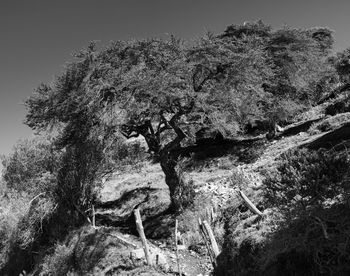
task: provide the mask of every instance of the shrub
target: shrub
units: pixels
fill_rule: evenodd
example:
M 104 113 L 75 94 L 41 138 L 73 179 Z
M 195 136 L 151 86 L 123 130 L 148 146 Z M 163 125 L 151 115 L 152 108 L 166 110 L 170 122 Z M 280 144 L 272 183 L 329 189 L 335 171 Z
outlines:
M 42 193 L 39 197 L 32 198 L 27 194 L 9 190 L 2 198 L 3 205 L 0 208 L 0 231 L 2 237 L 0 245 L 0 255 L 2 262 L 0 262 L 0 275 L 17 275 L 24 270 L 29 271 L 33 268 L 35 251 L 37 255 L 38 246 L 41 242 L 43 238 L 46 238 L 45 233 L 48 224 L 56 208 L 53 201 L 49 198 L 44 197 Z
M 292 151 L 284 155 L 277 169 L 269 174 L 264 181 L 265 191 L 265 218 L 249 215 L 245 212 L 241 213 L 237 206 L 232 206 L 226 219 L 226 232 L 223 252 L 218 260 L 220 265 L 216 275 L 348 275 L 350 271 L 350 246 L 345 242 L 350 232 L 349 185 L 349 156 L 347 152 L 337 152 L 321 150 L 315 151 L 303 149 Z
M 349 260 L 350 246 L 342 242 L 347 237 L 350 230 L 348 201 L 350 188 L 349 178 L 350 174 L 349 169 L 350 161 L 348 152 L 336 152 L 323 150 L 313 151 L 304 149 L 293 151 L 285 155 L 275 175 L 268 177 L 265 181 L 266 189 L 266 195 L 271 205 L 275 206 L 283 216 L 278 228 L 274 233 L 270 233 L 269 243 L 265 248 L 265 257 L 261 259 L 265 269 L 273 267 L 283 274 L 290 270 L 297 274 L 314 273 L 318 275 L 347 275 L 350 270 Z
M 54 276 L 67 275 L 68 273 L 71 269 L 73 256 L 75 247 L 73 246 L 68 246 L 64 244 L 57 244 L 52 255 L 49 255 L 45 257 L 44 261 L 40 275 L 50 275 Z
M 264 182 L 266 186 L 266 196 L 268 200 L 282 209 L 289 212 L 294 210 L 298 211 L 316 207 L 338 202 L 348 197 L 349 190 L 350 186 L 347 180 L 350 175 L 349 169 L 350 161 L 347 152 L 338 153 L 325 151 L 325 150 L 312 151 L 305 149 L 300 150 L 295 150 L 285 155 L 278 169 L 278 174 L 272 177 L 268 177 Z
M 22 193 L 24 191 L 34 195 L 44 191 L 47 187 L 52 181 L 51 180 L 58 169 L 60 161 L 60 152 L 54 150 L 54 147 L 50 138 L 40 137 L 36 137 L 33 139 L 20 140 L 14 147 L 12 152 L 7 156 L 2 156 L 3 172 L 3 178 L 7 187 Z
M 1 194 L 0 207 L 0 259 L 4 262 L 7 258 L 7 251 L 9 246 L 9 242 L 13 234 L 16 230 L 19 222 L 27 212 L 30 199 L 27 194 L 21 193 L 23 194 L 16 193 L 9 191 L 5 191 Z M 0 269 L 3 264 L 0 260 Z

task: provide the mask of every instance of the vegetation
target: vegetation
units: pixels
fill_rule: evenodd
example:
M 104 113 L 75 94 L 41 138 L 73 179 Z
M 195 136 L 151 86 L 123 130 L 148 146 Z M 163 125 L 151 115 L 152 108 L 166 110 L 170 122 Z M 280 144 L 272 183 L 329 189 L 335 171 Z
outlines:
M 82 163 L 80 152 L 90 156 L 91 167 L 80 172 L 76 182 L 90 182 L 104 158 L 104 153 L 110 149 L 117 139 L 118 131 L 127 138 L 142 136 L 148 145 L 148 149 L 160 163 L 165 174 L 172 198 L 176 197 L 177 186 L 181 184 L 175 168 L 183 147 L 193 144 L 199 131 L 209 130 L 231 138 L 244 133 L 245 125 L 267 120 L 270 130 L 275 122 L 286 121 L 304 106 L 314 103 L 317 99 L 312 94 L 315 85 L 331 73 L 326 59 L 332 47 L 332 33 L 327 29 L 322 28 L 307 30 L 285 28 L 275 31 L 260 21 L 246 25 L 228 27 L 224 34 L 217 36 L 208 34 L 191 46 L 173 36 L 168 40 L 153 39 L 147 40 L 118 41 L 98 52 L 93 42 L 88 48 L 76 54 L 76 61 L 68 65 L 64 73 L 51 85 L 42 84 L 26 103 L 28 110 L 26 122 L 32 128 L 38 130 L 54 129 L 59 133 L 56 143 L 62 148 L 69 148 L 66 154 Z M 92 184 L 83 184 L 85 188 L 77 186 L 85 195 L 77 204 L 79 205 L 89 197 L 88 187 Z M 178 208 L 173 200 L 173 207 Z
M 219 271 L 219 275 L 229 275 L 233 273 L 240 275 L 262 274 L 275 275 L 346 275 L 350 270 L 348 257 L 350 248 L 343 243 L 349 233 L 349 217 L 348 213 L 349 187 L 349 156 L 347 151 L 339 152 L 326 151 L 322 149 L 314 151 L 304 150 L 295 150 L 284 155 L 276 171 L 270 174 L 265 180 L 264 208 L 266 217 L 260 223 L 256 224 L 257 216 L 247 217 L 246 213 L 242 215 L 237 209 L 229 210 L 228 229 L 224 250 L 225 254 L 221 261 L 223 271 Z
M 128 165 L 133 169 L 148 159 L 160 164 L 169 188 L 172 204 L 169 212 L 182 211 L 183 229 L 196 222 L 193 213 L 206 215 L 197 199 L 191 178 L 184 171 L 186 162 L 195 168 L 193 153 L 208 145 L 232 142 L 240 152 L 236 154 L 241 162 L 252 163 L 258 160 L 267 142 L 257 135 L 268 133 L 268 138 L 273 138 L 278 124 L 283 126 L 292 122 L 301 113 L 349 89 L 349 49 L 332 56 L 333 38 L 332 32 L 326 28 L 298 29 L 287 27 L 275 30 L 265 23 L 259 21 L 240 25 L 231 25 L 220 35 L 207 34 L 190 44 L 177 38 L 116 41 L 99 51 L 94 43 L 74 55 L 74 59 L 52 83 L 40 85 L 25 103 L 28 111 L 25 123 L 41 135 L 34 139 L 19 142 L 9 156 L 3 157 L 3 174 L 2 197 L 6 198 L 0 214 L 1 252 L 0 274 L 20 274 L 23 269 L 29 271 L 37 264 L 33 254 L 38 251 L 51 253 L 41 260 L 43 274 L 66 274 L 73 270 L 88 273 L 93 267 L 75 267 L 76 249 L 78 242 L 64 242 L 71 231 L 80 227 L 87 222 L 103 177 Z M 268 176 L 264 184 L 263 200 L 259 204 L 271 211 L 272 215 L 257 226 L 257 218 L 252 218 L 235 202 L 225 212 L 226 233 L 223 235 L 223 221 L 217 218 L 211 221 L 215 226 L 226 255 L 223 267 L 230 271 L 232 263 L 245 274 L 279 270 L 288 259 L 297 260 L 305 257 L 306 269 L 327 273 L 339 273 L 347 270 L 346 261 L 347 245 L 343 251 L 340 242 L 332 240 L 330 236 L 345 238 L 348 232 L 347 215 L 337 216 L 334 221 L 329 219 L 334 213 L 343 214 L 347 210 L 349 157 L 346 152 L 340 153 L 298 150 L 286 155 L 273 175 Z M 347 115 L 341 114 L 337 117 L 317 123 L 310 132 L 331 130 L 347 119 Z M 325 113 L 332 116 L 349 110 L 346 100 L 326 106 Z M 238 189 L 249 184 L 238 174 L 232 176 L 232 182 Z M 298 239 L 287 233 L 301 233 Z M 280 244 L 286 240 L 290 242 L 285 246 Z M 292 263 L 297 269 L 301 263 Z M 192 239 L 199 240 L 196 232 Z M 248 141 L 241 144 L 236 141 Z

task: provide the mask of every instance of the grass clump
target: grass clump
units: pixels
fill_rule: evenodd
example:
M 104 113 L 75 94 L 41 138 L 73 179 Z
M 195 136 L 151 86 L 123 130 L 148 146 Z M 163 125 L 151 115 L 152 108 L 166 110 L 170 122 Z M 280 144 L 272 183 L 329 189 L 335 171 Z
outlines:
M 201 254 L 205 254 L 206 252 L 205 244 L 201 235 L 199 231 L 198 219 L 201 219 L 202 221 L 206 220 L 212 228 L 215 237 L 220 247 L 223 243 L 224 229 L 224 221 L 222 215 L 222 210 L 217 206 L 215 206 L 215 203 L 211 197 L 207 195 L 198 195 L 193 202 L 193 205 L 185 210 L 184 210 L 182 214 L 178 216 L 179 224 L 179 230 L 182 234 L 182 238 L 185 244 L 189 249 Z

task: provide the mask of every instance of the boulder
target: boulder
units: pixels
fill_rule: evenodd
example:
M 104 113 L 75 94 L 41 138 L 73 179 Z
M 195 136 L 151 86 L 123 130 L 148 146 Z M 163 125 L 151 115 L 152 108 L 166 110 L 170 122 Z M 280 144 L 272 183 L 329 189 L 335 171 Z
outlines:
M 139 208 L 143 221 L 157 216 L 165 211 L 169 208 L 171 202 L 168 187 L 165 183 L 165 178 L 159 164 L 152 164 L 143 168 L 138 172 L 125 172 L 121 174 L 114 174 L 105 181 L 100 192 L 99 193 L 96 211 L 96 222 L 113 224 L 114 225 L 128 221 L 133 215 L 133 211 L 135 208 Z

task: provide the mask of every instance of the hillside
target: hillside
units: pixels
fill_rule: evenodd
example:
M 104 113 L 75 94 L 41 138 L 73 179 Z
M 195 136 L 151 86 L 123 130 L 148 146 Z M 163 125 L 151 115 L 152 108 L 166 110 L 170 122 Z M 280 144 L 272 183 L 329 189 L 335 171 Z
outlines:
M 233 275 L 229 271 L 233 269 L 235 275 L 252 275 L 253 272 L 244 272 L 243 267 L 248 264 L 246 260 L 238 265 L 241 270 L 237 270 L 228 260 L 234 263 L 251 257 L 252 252 L 243 249 L 244 243 L 253 241 L 259 246 L 271 242 L 269 237 L 279 230 L 278 224 L 281 214 L 277 213 L 276 206 L 266 207 L 265 189 L 264 180 L 267 172 L 272 171 L 279 163 L 280 156 L 296 149 L 312 147 L 333 149 L 349 140 L 348 128 L 350 117 L 346 112 L 330 116 L 322 113 L 333 102 L 327 102 L 319 112 L 320 106 L 315 107 L 318 111 L 318 121 L 291 135 L 285 135 L 282 131 L 274 140 L 267 140 L 263 136 L 249 145 L 238 146 L 234 141 L 230 147 L 225 146 L 225 152 L 192 162 L 186 166 L 185 173 L 187 178 L 192 179 L 196 195 L 193 205 L 177 216 L 164 213 L 170 202 L 169 193 L 165 184 L 164 176 L 159 165 L 146 162 L 138 168 L 128 166 L 120 172 L 109 175 L 104 181 L 100 194 L 99 204 L 96 210 L 97 230 L 88 225 L 69 236 L 64 246 L 70 251 L 72 246 L 85 249 L 73 249 L 83 253 L 75 253 L 85 274 L 98 275 L 176 275 L 177 269 L 174 240 L 174 220 L 179 219 L 179 229 L 183 243 L 180 252 L 180 259 L 183 275 L 210 275 L 214 271 L 198 227 L 198 218 L 209 220 L 222 252 L 218 259 L 217 275 Z M 159 264 L 154 269 L 144 266 L 144 255 L 140 241 L 135 234 L 133 212 L 136 207 L 140 209 L 143 218 L 146 235 L 149 239 L 152 254 L 159 254 Z M 236 192 L 241 189 L 265 214 L 261 220 L 247 208 Z M 239 151 L 246 151 L 248 147 L 260 153 L 247 163 L 239 160 Z M 49 264 L 55 266 L 62 253 L 57 248 Z M 302 125 L 305 121 L 300 121 L 284 128 L 284 132 L 288 133 L 291 127 Z M 337 121 L 330 129 L 321 130 L 323 125 L 331 121 Z M 229 255 L 233 248 L 228 247 L 228 242 L 236 246 L 235 255 Z M 336 134 L 339 129 L 346 131 L 343 138 Z M 227 216 L 226 212 L 234 213 L 233 217 Z M 76 241 L 76 234 L 83 235 Z M 334 101 L 343 100 L 343 95 Z M 94 259 L 96 254 L 101 254 L 98 259 Z M 97 250 L 89 255 L 89 250 Z M 295 270 L 300 275 L 305 272 Z M 341 116 L 345 119 L 336 120 Z M 327 137 L 326 142 L 321 139 Z
M 276 30 L 261 21 L 229 26 L 219 35 L 207 34 L 190 43 L 177 38 L 116 41 L 100 51 L 94 42 L 75 54 L 75 58 L 52 83 L 41 84 L 25 103 L 27 110 L 25 123 L 39 134 L 35 138 L 18 142 L 10 155 L 2 157 L 4 169 L 0 190 L 0 275 L 180 275 L 219 275 L 348 275 L 350 271 L 349 222 L 349 173 L 350 157 L 347 149 L 350 137 L 350 49 L 337 54 L 332 53 L 333 33 L 327 28 L 298 29 L 286 27 Z
M 238 253 L 245 242 L 252 239 L 259 244 L 269 242 L 269 237 L 278 230 L 278 224 L 276 220 L 279 215 L 274 206 L 262 210 L 265 216 L 261 220 L 247 208 L 237 192 L 240 188 L 260 209 L 266 206 L 264 195 L 265 189 L 263 182 L 267 171 L 272 171 L 278 164 L 280 156 L 296 149 L 312 147 L 316 143 L 317 149 L 324 148 L 335 148 L 349 139 L 349 130 L 350 116 L 346 113 L 342 113 L 331 116 L 323 114 L 319 111 L 317 123 L 312 124 L 298 132 L 288 135 L 281 133 L 275 140 L 269 141 L 264 138 L 254 142 L 260 149 L 255 161 L 248 163 L 238 161 L 239 157 L 234 153 L 238 150 L 235 143 L 224 153 L 195 162 L 185 170 L 188 178 L 192 179 L 196 194 L 193 206 L 178 216 L 169 217 L 165 215 L 162 219 L 165 204 L 161 200 L 163 191 L 167 188 L 164 181 L 164 177 L 158 165 L 146 163 L 138 172 L 128 170 L 118 175 L 112 176 L 105 182 L 101 192 L 101 205 L 105 207 L 106 201 L 104 197 L 123 198 L 122 194 L 130 194 L 130 190 L 134 189 L 138 199 L 132 199 L 126 198 L 118 202 L 122 208 L 97 211 L 97 222 L 107 226 L 117 222 L 110 217 L 112 213 L 120 219 L 119 213 L 125 208 L 132 219 L 132 209 L 138 206 L 144 216 L 146 234 L 150 239 L 151 244 L 156 245 L 165 257 L 166 266 L 159 270 L 168 275 L 173 275 L 177 270 L 173 232 L 175 217 L 180 221 L 179 228 L 185 245 L 180 252 L 180 261 L 184 275 L 209 275 L 213 270 L 202 238 L 200 234 L 197 222 L 198 218 L 210 220 L 220 247 L 225 249 L 219 257 L 218 275 L 232 275 L 228 270 L 226 261 L 222 262 L 227 256 L 227 245 L 228 233 L 233 232 L 234 237 L 230 242 L 236 243 Z M 328 131 L 318 130 L 329 121 L 337 121 Z M 284 132 L 288 133 L 290 129 L 306 122 L 301 121 L 284 128 Z M 248 258 L 248 252 L 243 251 L 234 258 L 242 259 Z M 238 217 L 226 218 L 224 212 L 229 209 Z M 161 223 L 155 225 L 146 220 L 156 216 Z M 234 219 L 236 226 L 227 231 L 227 222 Z M 235 275 L 247 275 L 229 265 Z M 145 272 L 125 275 L 156 275 L 149 271 Z M 146 200 L 142 195 L 141 189 L 148 189 L 148 196 Z M 336 134 L 339 129 L 346 131 L 343 138 Z M 134 242 L 135 238 L 128 232 L 128 240 Z M 328 102 L 322 106 L 323 111 L 333 102 Z M 343 100 L 343 95 L 334 101 Z M 246 150 L 247 146 L 243 146 L 241 150 Z M 336 120 L 341 116 L 346 119 Z M 322 108 L 318 105 L 314 110 Z M 321 139 L 327 137 L 326 142 Z M 151 213 L 156 209 L 158 213 Z M 152 193 L 157 193 L 156 198 Z M 171 204 L 168 198 L 167 204 Z M 237 214 L 235 210 L 241 210 Z M 272 228 L 271 222 L 275 224 Z

